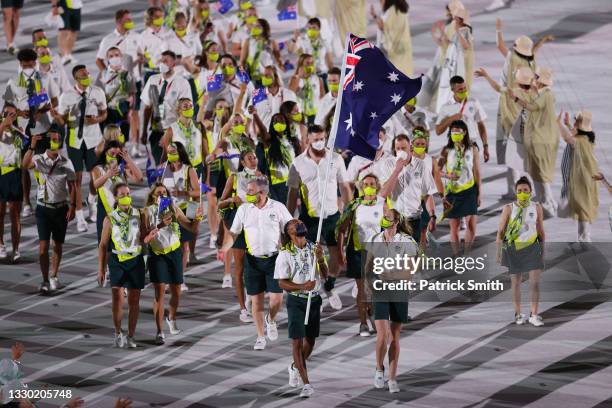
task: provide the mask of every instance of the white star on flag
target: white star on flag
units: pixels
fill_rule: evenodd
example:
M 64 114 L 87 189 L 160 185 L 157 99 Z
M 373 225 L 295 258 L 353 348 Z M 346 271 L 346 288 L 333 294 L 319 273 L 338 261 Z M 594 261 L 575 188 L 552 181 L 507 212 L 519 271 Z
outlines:
M 346 129 L 347 130 L 352 129 L 352 113 L 350 113 L 348 119 L 344 121 L 347 124 Z
M 376 112 L 371 112 L 370 117 L 372 119 L 378 118 L 376 117 L 378 116 Z
M 358 91 L 362 90 L 363 86 L 363 82 L 359 81 L 357 81 L 354 86 L 354 90 Z
M 391 82 L 395 82 L 398 81 L 399 77 L 397 73 L 393 72 L 390 72 L 388 76 L 388 78 Z
M 398 94 L 393 94 L 391 97 L 391 102 L 392 102 L 396 105 L 400 102 L 401 98 L 402 97 Z

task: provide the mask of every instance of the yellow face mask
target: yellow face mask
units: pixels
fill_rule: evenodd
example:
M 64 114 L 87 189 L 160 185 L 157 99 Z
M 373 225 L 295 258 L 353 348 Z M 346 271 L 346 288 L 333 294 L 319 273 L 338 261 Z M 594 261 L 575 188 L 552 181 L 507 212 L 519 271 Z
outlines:
M 209 16 L 209 11 L 208 9 L 205 9 L 201 10 L 201 16 L 203 19 L 207 19 Z
M 319 30 L 313 29 L 309 29 L 306 31 L 306 35 L 311 39 L 316 39 L 319 35 Z
M 240 4 L 240 9 L 243 11 L 245 11 L 251 8 L 252 8 L 252 3 L 249 1 L 247 1 Z
M 218 53 L 208 53 L 207 56 L 209 60 L 213 62 L 217 62 L 219 60 L 220 54 Z
M 43 55 L 38 59 L 41 64 L 48 64 L 52 62 L 52 59 L 51 55 Z
M 263 33 L 263 29 L 260 27 L 253 27 L 251 31 L 251 35 L 254 37 L 256 37 L 262 34 Z
M 234 134 L 241 135 L 239 134 L 244 134 L 246 130 L 246 128 L 244 124 L 237 124 L 239 125 L 234 125 L 232 128 Z
M 160 17 L 152 20 L 152 24 L 156 27 L 161 27 L 163 25 L 163 21 L 164 21 L 163 17 Z
M 182 115 L 187 118 L 192 118 L 194 115 L 194 110 L 193 108 L 189 108 L 182 111 Z
M 225 108 L 220 108 L 215 110 L 216 116 L 219 118 L 223 117 L 223 116 L 225 112 Z
M 58 141 L 52 140 L 50 140 L 50 146 L 49 150 L 54 151 L 55 151 L 59 150 L 61 145 Z
M 131 196 L 125 196 L 117 199 L 117 203 L 121 206 L 127 207 L 131 206 L 132 202 L 132 200 Z
M 374 187 L 367 186 L 369 187 L 364 187 L 363 191 L 366 196 L 375 196 L 377 192 L 377 189 Z
M 121 134 L 117 137 L 117 141 L 122 144 L 125 144 L 125 135 Z
M 304 72 L 309 75 L 314 74 L 315 70 L 315 69 L 314 65 L 308 65 L 304 67 Z
M 35 45 L 38 47 L 44 47 L 48 46 L 48 39 L 44 38 L 41 39 L 35 42 Z
M 175 32 L 178 37 L 181 38 L 185 36 L 187 31 L 186 29 L 175 29 Z
M 244 18 L 246 19 L 245 20 L 246 24 L 250 24 L 248 25 L 255 23 L 257 20 L 257 16 L 248 16 Z
M 301 122 L 302 120 L 302 113 L 300 112 L 294 114 L 292 114 L 291 117 L 295 122 Z
M 268 87 L 272 85 L 273 83 L 273 77 L 262 76 L 264 77 L 261 78 L 262 84 L 264 87 Z
M 168 153 L 167 156 L 168 162 L 173 163 L 178 161 L 179 159 L 179 154 L 177 153 Z
M 413 147 L 413 152 L 418 155 L 421 155 L 425 153 L 426 152 L 426 148 L 424 147 Z
M 79 82 L 82 86 L 86 87 L 90 85 L 91 85 L 92 81 L 91 77 L 89 76 L 85 78 L 79 80 Z
M 339 84 L 337 83 L 329 83 L 328 86 L 331 92 L 337 92 L 339 88 Z
M 131 30 L 135 28 L 135 24 L 132 20 L 125 22 L 123 25 L 124 29 L 129 30 Z

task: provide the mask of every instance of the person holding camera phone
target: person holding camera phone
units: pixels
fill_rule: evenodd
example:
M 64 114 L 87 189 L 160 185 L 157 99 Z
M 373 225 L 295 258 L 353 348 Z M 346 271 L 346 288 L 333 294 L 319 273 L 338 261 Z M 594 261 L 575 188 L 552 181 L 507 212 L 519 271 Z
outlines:
M 36 178 L 38 183 L 36 217 L 39 240 L 39 260 L 43 281 L 40 287 L 41 295 L 59 289 L 59 280 L 58 275 L 64 241 L 68 222 L 75 218 L 76 198 L 76 182 L 77 178 L 72 162 L 60 153 L 62 142 L 60 128 L 56 125 L 52 125 L 49 129 L 47 138 L 40 135 L 33 136 L 29 148 L 22 161 L 22 169 L 35 169 Z M 54 242 L 50 273 L 49 269 L 49 243 L 52 238 Z M 33 154 L 37 147 L 45 149 L 44 154 Z

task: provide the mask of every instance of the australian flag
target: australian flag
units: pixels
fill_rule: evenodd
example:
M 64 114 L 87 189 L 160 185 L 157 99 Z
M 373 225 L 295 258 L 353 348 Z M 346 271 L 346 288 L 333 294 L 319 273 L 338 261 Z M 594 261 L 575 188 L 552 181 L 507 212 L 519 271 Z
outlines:
M 164 170 L 163 168 L 157 169 L 152 166 L 151 158 L 149 157 L 146 164 L 146 174 L 149 187 L 153 185 L 163 174 Z
M 223 82 L 223 74 L 216 74 L 207 77 L 207 91 L 210 92 L 216 91 L 220 89 L 221 89 Z
M 296 20 L 297 18 L 297 7 L 296 5 L 293 5 L 289 6 L 285 9 L 281 11 L 277 14 L 277 18 L 279 21 L 292 20 Z
M 373 160 L 379 144 L 378 134 L 384 123 L 409 100 L 417 95 L 421 88 L 421 78 L 412 79 L 401 72 L 388 60 L 382 52 L 367 40 L 350 34 L 349 44 L 345 56 L 346 69 L 344 75 L 342 102 L 335 143 L 335 147 L 350 150 L 356 154 Z
M 264 87 L 259 87 L 261 88 L 256 88 L 253 92 L 252 97 L 252 101 L 253 105 L 256 105 L 261 102 L 267 99 L 266 88 Z

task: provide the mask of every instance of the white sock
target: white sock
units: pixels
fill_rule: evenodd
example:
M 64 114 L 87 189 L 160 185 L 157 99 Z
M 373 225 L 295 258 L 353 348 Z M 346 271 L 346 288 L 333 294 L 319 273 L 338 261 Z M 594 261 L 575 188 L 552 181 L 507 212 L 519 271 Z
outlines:
M 578 221 L 578 232 L 579 238 L 583 236 L 588 235 L 590 232 L 590 223 L 587 221 Z
M 93 203 L 95 203 L 97 198 L 97 196 L 90 193 L 88 195 L 88 202 Z
M 85 219 L 83 211 L 83 209 L 79 209 L 81 210 L 76 210 L 75 215 L 76 219 L 79 221 L 84 221 Z

